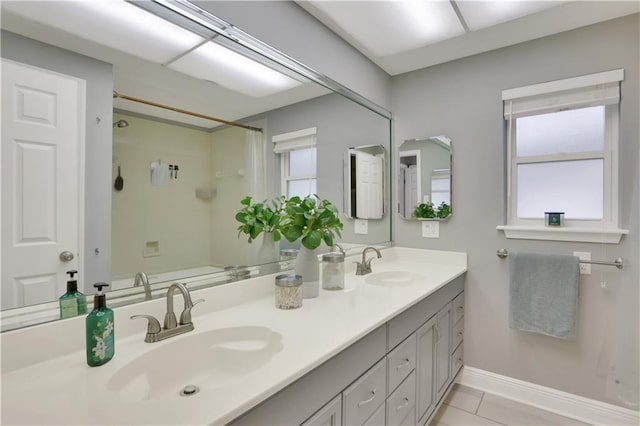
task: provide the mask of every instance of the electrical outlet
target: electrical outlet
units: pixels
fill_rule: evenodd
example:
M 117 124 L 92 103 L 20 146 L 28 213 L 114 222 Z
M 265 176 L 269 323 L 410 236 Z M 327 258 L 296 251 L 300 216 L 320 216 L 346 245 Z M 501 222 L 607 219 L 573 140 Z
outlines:
M 439 238 L 439 222 L 437 221 L 422 221 L 422 237 L 425 238 Z
M 583 275 L 590 275 L 591 273 L 591 264 L 585 263 L 581 263 L 579 264 L 580 268 L 580 274 Z M 591 260 L 591 253 L 589 252 L 573 252 L 573 255 L 577 257 L 581 260 Z
M 355 220 L 354 229 L 354 233 L 357 234 L 368 234 L 368 221 L 363 219 L 357 219 Z

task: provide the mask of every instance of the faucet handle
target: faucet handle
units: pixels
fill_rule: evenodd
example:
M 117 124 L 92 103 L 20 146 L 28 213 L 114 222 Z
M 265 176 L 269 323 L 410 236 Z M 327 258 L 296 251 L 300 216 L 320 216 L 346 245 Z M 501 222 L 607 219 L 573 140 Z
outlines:
M 191 309 L 196 305 L 200 303 L 205 301 L 205 299 L 199 299 L 192 302 L 191 306 L 185 308 L 182 312 L 180 318 L 180 325 L 184 325 L 192 322 L 191 315 Z
M 159 322 L 156 318 L 151 315 L 134 315 L 129 318 L 132 319 L 136 319 L 143 318 L 148 320 L 147 329 L 147 334 L 155 334 L 160 332 L 161 331 L 161 327 Z

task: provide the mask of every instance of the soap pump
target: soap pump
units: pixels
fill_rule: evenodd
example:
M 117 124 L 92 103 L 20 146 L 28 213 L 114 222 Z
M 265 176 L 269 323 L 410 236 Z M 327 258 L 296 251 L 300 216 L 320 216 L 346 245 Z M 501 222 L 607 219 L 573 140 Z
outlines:
M 67 291 L 59 298 L 60 318 L 67 318 L 87 313 L 87 307 L 86 296 L 77 290 L 77 280 L 74 279 L 74 275 L 77 274 L 77 270 L 71 270 L 66 272 L 70 278 L 67 282 Z
M 97 289 L 97 293 L 94 298 L 94 306 L 92 311 L 86 318 L 86 350 L 87 364 L 92 367 L 103 365 L 112 359 L 115 351 L 114 328 L 114 312 L 106 306 L 106 297 L 103 293 L 103 287 L 108 287 L 107 283 L 100 282 L 93 285 Z

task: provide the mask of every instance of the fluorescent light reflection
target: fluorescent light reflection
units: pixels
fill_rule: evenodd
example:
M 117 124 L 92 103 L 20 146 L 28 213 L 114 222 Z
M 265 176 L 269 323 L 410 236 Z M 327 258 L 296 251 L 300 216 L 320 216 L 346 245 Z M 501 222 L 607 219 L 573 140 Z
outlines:
M 301 85 L 301 83 L 220 45 L 208 42 L 167 66 L 171 69 L 200 79 L 212 81 L 228 89 L 239 92 L 251 97 L 262 97 Z

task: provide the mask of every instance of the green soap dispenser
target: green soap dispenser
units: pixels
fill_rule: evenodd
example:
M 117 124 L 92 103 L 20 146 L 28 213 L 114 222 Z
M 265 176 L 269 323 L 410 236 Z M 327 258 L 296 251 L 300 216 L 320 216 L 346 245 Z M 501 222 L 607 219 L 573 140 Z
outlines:
M 101 289 L 109 284 L 100 282 L 93 285 L 98 291 L 94 299 L 94 307 L 92 311 L 86 318 L 86 346 L 87 364 L 92 367 L 103 365 L 112 359 L 115 351 L 114 328 L 114 312 L 106 306 L 106 297 Z
M 87 303 L 85 295 L 77 290 L 77 280 L 74 279 L 74 275 L 77 274 L 77 270 L 66 271 L 70 278 L 67 282 L 67 292 L 59 298 L 60 318 L 67 318 L 87 313 Z

